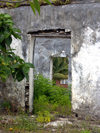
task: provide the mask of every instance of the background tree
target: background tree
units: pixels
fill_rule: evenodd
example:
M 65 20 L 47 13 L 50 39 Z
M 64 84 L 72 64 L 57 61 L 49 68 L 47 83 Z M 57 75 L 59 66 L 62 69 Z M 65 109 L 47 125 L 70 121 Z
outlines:
M 68 77 L 68 58 L 54 57 L 53 60 L 53 79 L 67 79 Z

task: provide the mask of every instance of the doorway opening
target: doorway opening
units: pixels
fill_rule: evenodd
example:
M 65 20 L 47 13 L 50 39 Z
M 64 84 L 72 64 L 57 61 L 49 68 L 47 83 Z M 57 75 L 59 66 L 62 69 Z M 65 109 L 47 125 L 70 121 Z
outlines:
M 53 79 L 56 83 L 56 85 L 63 87 L 68 88 L 68 70 L 69 64 L 68 57 L 56 57 L 52 58 L 53 60 Z
M 55 78 L 56 74 L 53 74 L 54 68 L 53 69 L 54 59 L 55 61 L 58 57 L 58 60 L 64 63 L 66 68 L 64 71 L 60 71 L 63 72 L 59 74 L 61 74 L 66 73 L 62 76 L 64 77 L 60 82 L 61 84 L 67 80 L 71 79 L 71 74 L 69 76 L 69 73 L 71 73 L 71 59 L 70 57 L 71 39 L 70 32 L 65 32 L 65 30 L 62 30 L 58 29 L 60 30 L 55 30 L 45 31 L 35 32 L 31 35 L 34 41 L 33 56 L 33 60 L 35 68 L 35 73 L 43 75 L 43 77 L 39 77 L 35 79 L 36 85 L 40 85 L 38 86 L 37 87 L 37 92 L 39 92 L 39 88 L 40 89 L 40 93 L 35 93 L 33 94 L 37 94 L 38 95 L 37 98 L 33 101 L 38 100 L 35 104 L 34 102 L 34 109 L 38 104 L 39 106 L 39 99 L 40 101 L 44 99 L 43 104 L 48 101 L 48 105 L 53 106 L 55 106 L 51 104 L 57 103 L 57 108 L 55 108 L 55 111 L 60 109 L 62 114 L 67 112 L 67 108 L 69 112 L 70 111 L 71 105 L 71 101 L 69 98 L 67 91 L 67 89 L 63 87 L 64 88 L 57 87 L 59 86 L 54 86 L 47 81 L 49 81 Z M 44 89 L 45 90 L 49 93 L 44 94 L 45 91 L 43 92 Z M 36 83 L 38 82 L 38 81 L 39 78 L 42 82 Z M 47 109 L 51 108 L 50 107 L 49 108 L 46 104 Z M 45 84 L 43 87 L 43 88 L 40 87 L 43 85 Z M 34 92 L 36 91 L 36 88 L 35 87 Z M 31 83 L 32 79 L 32 77 L 30 80 Z M 38 94 L 42 95 L 41 96 L 39 96 Z M 45 81 L 44 79 L 45 77 L 46 79 Z M 43 82 L 44 82 L 46 81 L 46 84 Z M 40 83 L 44 83 L 42 85 Z M 41 94 L 41 91 L 42 92 L 43 94 Z M 43 106 L 41 105 L 40 105 L 41 107 Z M 30 50 L 32 51 L 31 48 Z M 64 96 L 63 94 L 64 92 Z M 52 99 L 51 97 L 52 95 Z M 61 97 L 61 101 L 60 99 Z M 66 102 L 66 106 L 65 104 Z M 59 95 L 60 94 L 62 95 Z M 44 98 L 41 98 L 42 97 Z

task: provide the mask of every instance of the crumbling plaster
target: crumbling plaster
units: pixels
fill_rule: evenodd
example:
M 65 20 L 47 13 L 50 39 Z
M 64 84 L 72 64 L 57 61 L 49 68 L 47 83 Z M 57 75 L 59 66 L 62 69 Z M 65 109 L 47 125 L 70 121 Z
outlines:
M 28 58 L 28 47 L 30 43 L 29 44 L 27 33 L 34 31 L 52 29 L 70 29 L 71 33 L 71 45 L 72 67 L 72 106 L 73 110 L 78 111 L 81 113 L 89 114 L 90 113 L 94 115 L 96 115 L 100 117 L 100 105 L 99 101 L 100 97 L 100 84 L 99 86 L 100 78 L 99 74 L 100 72 L 100 59 L 99 61 L 100 55 L 100 43 L 100 16 L 99 18 L 100 12 L 100 3 L 92 3 L 90 4 L 77 4 L 61 6 L 42 6 L 40 16 L 38 14 L 34 15 L 30 7 L 21 7 L 14 9 L 0 9 L 0 12 L 4 12 L 9 13 L 11 14 L 15 23 L 17 27 L 21 29 L 22 33 L 22 42 L 21 40 L 22 48 L 22 55 L 23 57 L 27 62 Z
M 74 110 L 79 109 L 80 111 L 80 109 L 90 114 L 93 113 L 100 116 L 100 111 L 99 113 L 100 105 L 100 31 L 97 29 L 94 30 L 89 27 L 86 27 L 83 33 L 83 41 L 82 46 L 80 49 L 80 50 L 77 55 L 73 58 L 72 71 L 72 77 L 75 77 L 72 82 L 73 100 L 73 108 Z

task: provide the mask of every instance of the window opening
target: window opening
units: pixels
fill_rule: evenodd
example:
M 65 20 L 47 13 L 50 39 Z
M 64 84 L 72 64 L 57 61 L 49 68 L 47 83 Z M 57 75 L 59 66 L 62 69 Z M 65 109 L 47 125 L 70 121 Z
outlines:
M 68 68 L 69 64 L 68 57 L 53 57 L 53 80 L 57 81 L 56 82 L 56 85 L 66 87 L 68 87 Z

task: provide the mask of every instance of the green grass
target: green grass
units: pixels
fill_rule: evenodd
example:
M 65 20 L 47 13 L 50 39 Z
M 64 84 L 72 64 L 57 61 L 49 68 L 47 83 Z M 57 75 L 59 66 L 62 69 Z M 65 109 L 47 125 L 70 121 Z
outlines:
M 92 133 L 88 130 L 84 130 L 82 131 L 80 132 L 82 133 Z
M 22 132 L 27 131 L 34 131 L 38 129 L 36 128 L 40 128 L 39 127 L 36 122 L 37 121 L 35 121 L 28 116 L 26 115 L 20 115 L 14 119 L 13 118 L 9 120 L 9 119 L 6 121 L 2 119 L 0 122 L 0 129 L 4 129 L 3 130 L 5 129 L 9 131 L 11 129 L 14 133 L 16 131 L 17 132 L 24 131 Z M 3 120 L 3 124 L 2 122 Z
M 44 123 L 40 124 L 41 123 L 36 122 L 36 117 L 33 118 L 27 115 L 28 114 L 22 114 L 24 115 L 20 115 L 14 116 L 14 114 L 12 118 L 12 116 L 0 116 L 0 130 L 2 130 L 6 132 L 8 131 L 15 133 L 52 133 L 53 129 L 55 133 L 100 133 L 100 128 L 97 128 L 94 122 L 94 126 L 91 125 L 91 121 L 87 122 L 84 120 L 79 121 L 75 119 L 74 120 L 73 124 L 72 125 L 68 124 L 61 126 L 56 127 L 56 128 L 48 126 L 49 127 L 44 127 Z M 45 118 L 48 118 L 50 114 L 47 113 L 49 112 L 45 112 Z M 83 123 L 87 123 L 86 124 L 84 127 Z

